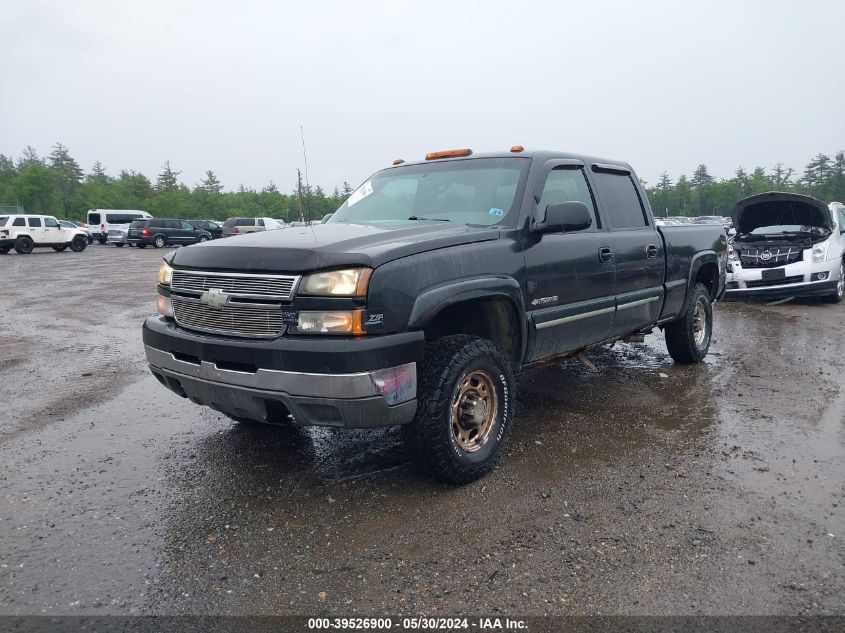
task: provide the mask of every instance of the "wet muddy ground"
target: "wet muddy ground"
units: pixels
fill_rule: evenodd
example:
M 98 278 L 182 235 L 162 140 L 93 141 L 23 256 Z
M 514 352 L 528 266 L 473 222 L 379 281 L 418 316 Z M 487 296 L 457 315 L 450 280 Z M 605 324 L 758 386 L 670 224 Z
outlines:
M 80 254 L 46 252 L 1 256 L 0 324 L 0 614 L 490 614 L 845 614 L 845 430 L 845 305 L 793 303 L 770 307 L 730 303 L 716 306 L 713 350 L 703 366 L 674 366 L 659 335 L 591 354 L 595 372 L 570 359 L 520 377 L 517 422 L 499 468 L 481 482 L 462 488 L 444 487 L 415 473 L 395 431 L 312 429 L 291 432 L 249 431 L 164 389 L 146 372 L 140 337 L 140 321 L 154 310 L 154 277 L 162 251 L 92 246 Z

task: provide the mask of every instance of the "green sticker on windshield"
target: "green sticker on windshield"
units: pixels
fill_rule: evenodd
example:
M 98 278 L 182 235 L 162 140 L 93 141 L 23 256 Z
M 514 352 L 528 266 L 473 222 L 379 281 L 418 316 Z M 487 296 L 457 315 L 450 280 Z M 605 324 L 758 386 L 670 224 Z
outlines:
M 491 208 L 489 211 L 489 215 L 498 216 L 502 216 L 504 212 L 501 208 Z

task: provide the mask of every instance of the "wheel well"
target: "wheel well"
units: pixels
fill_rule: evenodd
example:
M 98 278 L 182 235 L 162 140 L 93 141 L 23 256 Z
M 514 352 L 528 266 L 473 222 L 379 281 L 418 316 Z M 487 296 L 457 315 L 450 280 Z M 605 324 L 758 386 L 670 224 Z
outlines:
M 439 312 L 424 329 L 426 340 L 434 340 L 450 334 L 464 334 L 475 335 L 492 341 L 500 347 L 511 362 L 512 366 L 517 369 L 521 363 L 522 345 L 522 334 L 519 324 L 517 309 L 510 300 L 503 298 L 484 298 L 466 301 L 448 306 Z
M 716 263 L 712 262 L 708 262 L 703 264 L 696 273 L 694 283 L 702 283 L 707 287 L 711 300 L 715 300 L 718 290 L 719 269 Z

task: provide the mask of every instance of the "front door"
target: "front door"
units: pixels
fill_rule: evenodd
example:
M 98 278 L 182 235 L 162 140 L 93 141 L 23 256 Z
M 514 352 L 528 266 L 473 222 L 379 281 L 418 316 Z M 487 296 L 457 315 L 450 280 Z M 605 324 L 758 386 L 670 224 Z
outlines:
M 45 236 L 46 243 L 55 244 L 65 243 L 69 241 L 69 231 L 66 229 L 62 229 L 55 218 L 49 217 L 44 218 Z
M 527 307 L 531 324 L 531 337 L 528 357 L 531 361 L 575 349 L 604 339 L 610 327 L 615 307 L 614 294 L 615 265 L 613 261 L 610 235 L 603 225 L 580 161 L 550 161 L 546 168 L 546 176 L 534 194 L 536 218 L 551 203 L 577 201 L 585 203 L 593 216 L 593 225 L 584 231 L 564 233 L 527 234 L 524 243 L 527 278 Z

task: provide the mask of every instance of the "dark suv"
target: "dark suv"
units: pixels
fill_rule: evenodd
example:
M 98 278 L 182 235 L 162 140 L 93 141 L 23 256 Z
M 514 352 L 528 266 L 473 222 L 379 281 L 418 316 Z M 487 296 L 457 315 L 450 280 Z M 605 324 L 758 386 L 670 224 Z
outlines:
M 126 241 L 131 245 L 136 245 L 140 248 L 145 248 L 148 244 L 158 248 L 170 245 L 187 245 L 212 239 L 212 235 L 209 231 L 199 228 L 187 220 L 151 218 L 133 220 L 130 225 Z
M 190 220 L 190 223 L 200 230 L 206 231 L 211 235 L 211 239 L 217 239 L 222 237 L 222 228 L 221 224 L 213 221 L 205 220 Z

